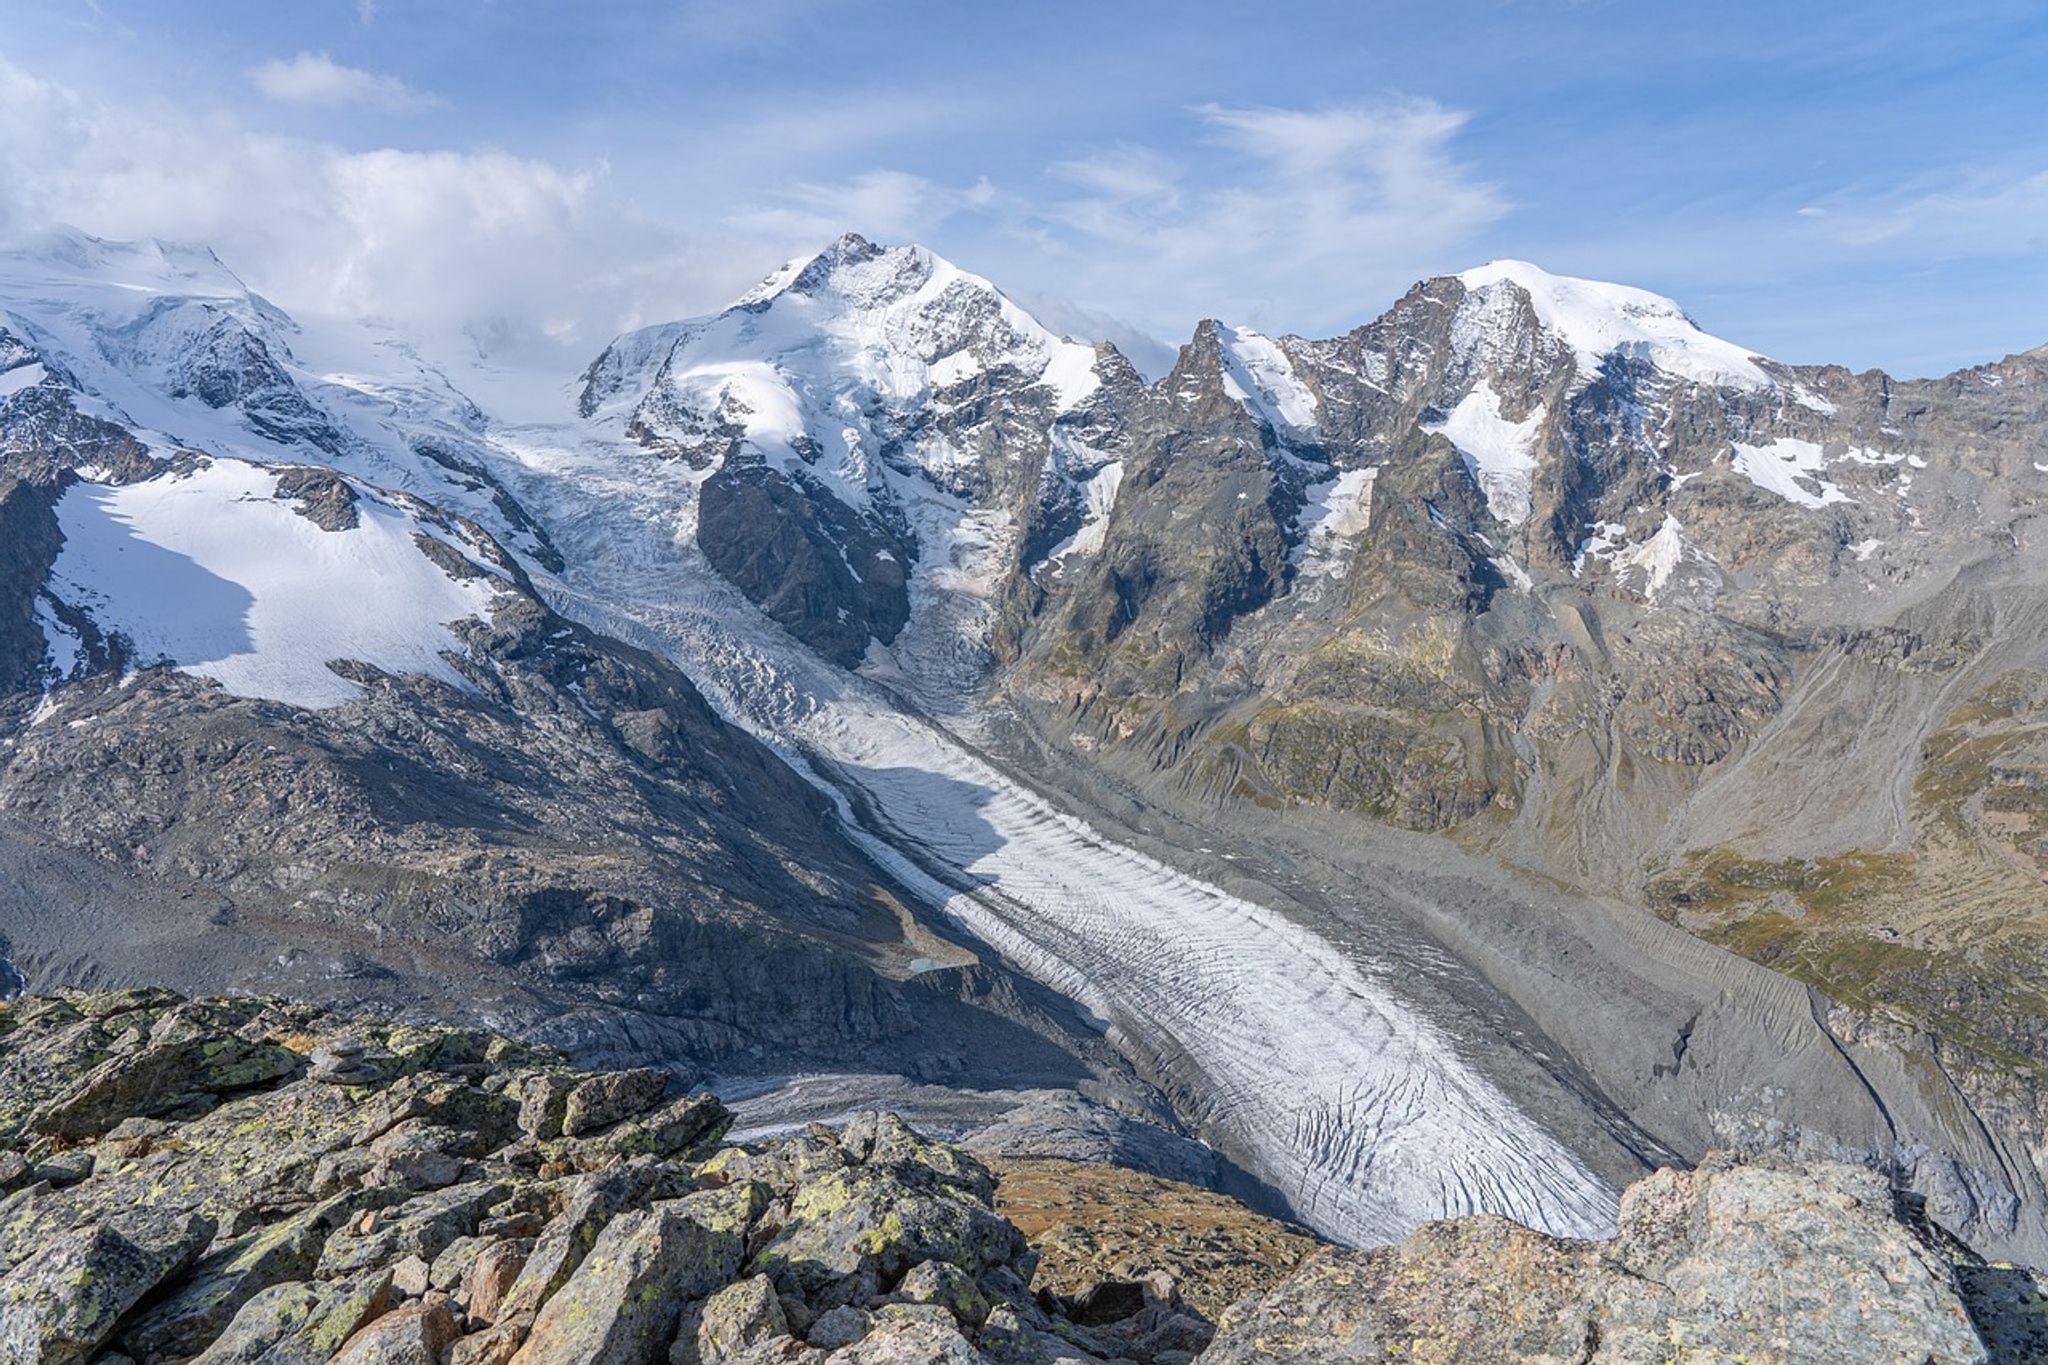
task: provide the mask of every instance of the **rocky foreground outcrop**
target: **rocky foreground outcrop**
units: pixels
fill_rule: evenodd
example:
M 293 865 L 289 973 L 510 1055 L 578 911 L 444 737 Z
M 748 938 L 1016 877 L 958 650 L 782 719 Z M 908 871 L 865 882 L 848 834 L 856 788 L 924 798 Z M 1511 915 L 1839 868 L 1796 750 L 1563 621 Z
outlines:
M 880 1112 L 772 1142 L 725 1144 L 731 1115 L 714 1096 L 678 1094 L 664 1070 L 576 1072 L 557 1055 L 484 1032 L 367 1021 L 272 999 L 188 1000 L 161 990 L 30 998 L 0 1013 L 0 1364 L 203 1365 L 692 1365 L 1215 1361 L 1962 1361 L 2043 1358 L 2048 1312 L 2029 1272 L 1983 1264 L 1861 1168 L 1715 1159 L 1693 1172 L 1662 1171 L 1629 1191 L 1615 1241 L 1564 1242 L 1488 1216 L 1429 1225 L 1396 1248 L 1304 1251 L 1300 1240 L 1168 1181 L 1105 1179 L 1070 1195 L 1025 1187 L 1063 1178 L 1053 1166 L 1013 1166 L 1006 1208 L 1039 1211 L 1056 1272 L 1034 1284 L 1040 1253 L 999 1210 L 990 1168 Z M 1258 1286 L 1213 1324 L 1202 1314 L 1224 1284 Z M 1096 1239 L 1072 1226 L 1082 1210 L 1109 1227 Z M 1075 1271 L 1092 1260 L 1112 1273 L 1090 1284 Z M 1145 1266 L 1144 1235 L 1160 1239 L 1157 1268 Z

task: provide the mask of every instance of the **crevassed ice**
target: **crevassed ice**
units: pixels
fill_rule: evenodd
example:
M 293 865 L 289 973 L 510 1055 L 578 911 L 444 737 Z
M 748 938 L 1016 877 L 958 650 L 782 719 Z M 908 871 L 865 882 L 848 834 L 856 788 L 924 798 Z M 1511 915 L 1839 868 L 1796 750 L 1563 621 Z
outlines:
M 837 800 L 850 830 L 874 856 L 1025 970 L 1081 1001 L 1108 1023 L 1121 1047 L 1195 1096 L 1200 1128 L 1284 1193 L 1313 1227 L 1347 1242 L 1389 1241 L 1429 1219 L 1486 1209 L 1559 1233 L 1594 1235 L 1612 1228 L 1615 1192 L 1460 1055 L 1456 1042 L 1373 971 L 1284 917 L 1119 845 L 1016 783 L 871 683 L 826 664 L 773 628 L 671 531 L 689 481 L 650 487 L 642 462 L 621 462 L 550 437 L 523 442 L 522 499 L 543 508 L 574 568 L 553 590 L 563 611 L 677 659 L 725 713 L 786 753 Z

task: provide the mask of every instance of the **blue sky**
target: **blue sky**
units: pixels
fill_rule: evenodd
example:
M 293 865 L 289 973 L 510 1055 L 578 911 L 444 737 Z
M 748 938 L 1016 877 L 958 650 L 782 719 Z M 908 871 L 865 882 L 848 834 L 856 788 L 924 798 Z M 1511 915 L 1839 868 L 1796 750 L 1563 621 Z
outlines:
M 1674 295 L 1710 330 L 1777 357 L 1929 374 L 2048 342 L 2048 5 L 2005 0 L 1788 6 L 1724 0 L 1439 0 L 1435 3 L 962 5 L 861 0 L 657 0 L 559 5 L 516 0 L 0 1 L 0 226 L 19 231 L 58 217 L 100 234 L 199 237 L 286 305 L 541 331 L 579 347 L 622 325 L 715 307 L 780 261 L 845 229 L 927 243 L 1034 304 L 1060 299 L 1178 342 L 1204 314 L 1278 331 L 1330 334 L 1375 315 L 1414 280 L 1504 255 Z

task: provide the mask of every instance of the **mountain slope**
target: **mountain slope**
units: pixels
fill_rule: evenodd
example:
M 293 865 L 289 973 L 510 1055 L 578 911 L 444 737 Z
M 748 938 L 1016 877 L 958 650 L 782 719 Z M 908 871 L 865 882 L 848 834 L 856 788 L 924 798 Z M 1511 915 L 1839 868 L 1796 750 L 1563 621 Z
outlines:
M 1072 567 L 1009 641 L 1017 666 L 995 685 L 1061 751 L 1081 750 L 1099 775 L 1205 825 L 1268 828 L 1264 811 L 1345 816 L 1318 837 L 1371 845 L 1374 825 L 1429 831 L 1580 890 L 1636 903 L 1844 1000 L 1836 1031 L 1932 1063 L 2003 1136 L 1944 1212 L 2015 1229 L 2006 1180 L 2036 1190 L 2040 1001 L 2031 984 L 2044 962 L 2042 818 L 2033 799 L 2048 578 L 2039 516 L 2048 503 L 2048 369 L 2026 355 L 1933 382 L 1778 364 L 1704 336 L 1668 301 L 1507 264 L 1419 285 L 1384 317 L 1340 339 L 1272 343 L 1304 397 L 1284 423 L 1218 352 L 1226 328 L 1199 332 L 1135 441 L 1091 563 Z M 1575 1000 L 1528 971 L 1506 939 L 1490 972 L 1549 1028 L 1569 1037 Z M 1283 471 L 1298 461 L 1328 461 L 1298 501 Z M 1455 932 L 1481 941 L 1502 933 L 1469 915 Z M 1634 1085 L 1584 1052 L 1615 1094 Z
M 2038 364 L 2024 357 L 1938 382 L 1783 365 L 1703 332 L 1669 299 L 1505 262 L 1418 285 L 1374 323 L 1321 342 L 1205 323 L 1159 384 L 1105 383 L 1087 465 L 1056 459 L 1076 412 L 1049 415 L 1062 533 L 983 560 L 960 601 L 985 611 L 996 668 L 978 701 L 961 700 L 959 667 L 931 669 L 912 626 L 870 631 L 826 599 L 774 595 L 717 551 L 725 539 L 765 543 L 841 514 L 765 502 L 699 540 L 710 563 L 797 634 L 868 671 L 1083 805 L 1126 802 L 1190 822 L 1177 848 L 1200 842 L 1268 863 L 1267 886 L 1324 862 L 1372 881 L 1423 862 L 1471 869 L 1490 889 L 1432 870 L 1418 900 L 1379 896 L 1368 910 L 1322 895 L 1327 913 L 1405 957 L 1414 941 L 1443 941 L 1592 1072 L 1594 1086 L 1679 1151 L 1775 1131 L 1900 1163 L 1956 1223 L 2030 1246 L 2040 1239 L 2041 1174 L 2034 1167 L 2029 1071 L 2024 967 L 2038 952 L 2023 905 L 2040 882 L 2004 835 L 1952 853 L 1990 877 L 1972 949 L 1887 977 L 1898 956 L 1855 949 L 1894 925 L 1806 916 L 1789 934 L 1712 877 L 1732 857 L 1766 903 L 1834 873 L 1781 868 L 1779 859 L 1886 851 L 1914 825 L 1909 794 L 1933 723 L 2042 647 L 2032 614 L 2043 580 L 2029 528 L 2040 498 Z M 1783 968 L 1856 1006 L 1845 1012 L 1663 935 L 1646 910 Z M 949 420 L 944 393 L 919 377 L 885 401 L 898 432 Z M 897 613 L 914 623 L 921 586 L 949 568 L 917 537 Z M 977 516 L 1014 516 L 1016 484 L 952 483 Z M 1032 433 L 1049 421 L 1022 364 L 1001 408 Z M 2022 819 L 2020 769 L 2004 759 L 1991 824 Z M 1766 1055 L 1812 1068 L 1780 1090 L 1756 1088 Z M 1571 888 L 1557 901 L 1487 871 L 1505 864 Z M 832 278 L 848 242 L 782 277 Z M 1452 836 L 1458 847 L 1408 846 L 1388 829 Z M 2025 708 L 1993 721 L 2025 753 Z M 817 344 L 833 375 L 865 372 L 831 344 Z M 918 489 L 947 480 L 930 461 L 909 476 Z M 1909 1079 L 1931 1057 L 1956 1079 Z M 830 445 L 815 419 L 799 439 Z
M 206 253 L 68 237 L 0 263 L 8 383 L 0 404 L 0 519 L 10 530 L 1 564 L 0 852 L 10 870 L 2 951 L 29 977 L 286 987 L 312 996 L 492 1020 L 600 1057 L 653 1058 L 711 1068 L 771 1043 L 817 1065 L 880 1065 L 926 1074 L 1073 1081 L 1097 1064 L 1061 1006 L 922 926 L 874 863 L 833 832 L 818 796 L 760 744 L 726 725 L 673 665 L 556 616 L 528 576 L 559 561 L 544 534 L 483 467 L 480 416 L 408 350 L 388 350 L 389 373 L 341 376 L 322 340 L 252 295 Z M 976 1046 L 1006 1059 L 982 1067 Z
M 812 259 L 793 262 L 721 314 L 623 336 L 590 366 L 578 404 L 583 416 L 701 474 L 695 536 L 714 566 L 780 623 L 839 663 L 856 665 L 872 641 L 890 646 L 916 617 L 920 628 L 904 648 L 975 667 L 985 599 L 1031 548 L 1060 540 L 1087 500 L 1083 489 L 1107 461 L 1098 446 L 1117 421 L 1118 395 L 1142 382 L 1120 356 L 1056 337 L 986 282 L 917 247 L 881 248 L 849 234 Z

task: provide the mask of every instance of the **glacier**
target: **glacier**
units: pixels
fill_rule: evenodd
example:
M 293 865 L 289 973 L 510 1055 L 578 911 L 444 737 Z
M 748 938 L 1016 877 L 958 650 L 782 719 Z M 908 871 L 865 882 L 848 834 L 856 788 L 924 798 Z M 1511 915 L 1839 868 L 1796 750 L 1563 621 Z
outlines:
M 1396 1240 L 1426 1220 L 1487 1210 L 1563 1235 L 1595 1236 L 1613 1228 L 1617 1193 L 1463 1057 L 1455 1040 L 1402 1000 L 1386 972 L 1348 956 L 1308 929 L 1114 841 L 1009 776 L 875 681 L 833 666 L 786 637 L 709 567 L 690 536 L 697 482 L 688 472 L 576 427 L 498 431 L 506 481 L 548 524 L 571 567 L 537 582 L 562 614 L 673 658 L 727 716 L 775 747 L 833 798 L 847 827 L 876 860 L 1017 966 L 1086 1006 L 1139 1069 L 1200 1100 L 1191 1126 L 1282 1194 L 1306 1223 L 1335 1240 L 1365 1244 Z

